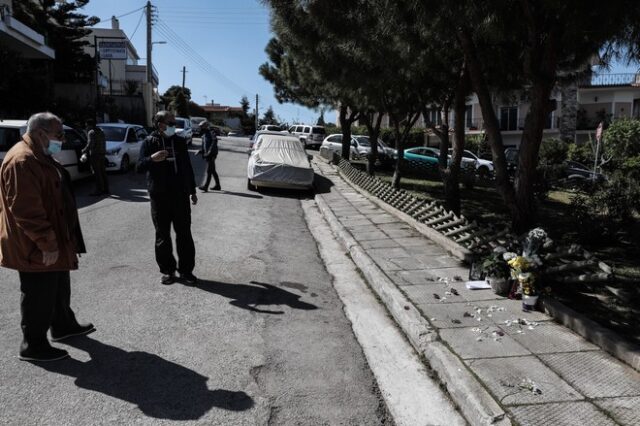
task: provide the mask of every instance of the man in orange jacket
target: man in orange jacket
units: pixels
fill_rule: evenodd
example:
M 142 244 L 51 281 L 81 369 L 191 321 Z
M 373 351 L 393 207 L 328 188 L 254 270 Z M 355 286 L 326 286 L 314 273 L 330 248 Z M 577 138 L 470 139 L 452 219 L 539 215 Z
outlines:
M 29 119 L 23 139 L 9 150 L 0 168 L 0 266 L 17 270 L 19 274 L 21 293 L 21 325 L 24 337 L 20 350 L 20 359 L 30 361 L 52 361 L 68 357 L 67 351 L 52 347 L 47 339 L 47 329 L 51 329 L 52 341 L 58 341 L 74 336 L 89 334 L 96 330 L 92 324 L 79 324 L 70 306 L 70 271 L 78 268 L 77 253 L 84 253 L 85 249 L 69 174 L 52 156 L 60 150 L 65 136 L 61 120 L 51 113 L 37 113 Z

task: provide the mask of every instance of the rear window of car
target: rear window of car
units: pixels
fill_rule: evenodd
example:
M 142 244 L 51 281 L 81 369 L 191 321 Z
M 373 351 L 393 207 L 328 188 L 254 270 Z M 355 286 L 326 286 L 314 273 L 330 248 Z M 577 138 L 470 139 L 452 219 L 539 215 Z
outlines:
M 0 151 L 7 151 L 16 143 L 21 139 L 19 129 L 15 128 L 0 128 Z
M 326 134 L 325 129 L 322 127 L 313 127 L 312 129 L 312 133 L 315 134 Z
M 99 126 L 103 131 L 105 135 L 105 139 L 108 141 L 124 141 L 127 129 L 128 128 L 122 127 Z
M 176 128 L 183 129 L 186 127 L 186 122 L 185 120 L 176 118 Z

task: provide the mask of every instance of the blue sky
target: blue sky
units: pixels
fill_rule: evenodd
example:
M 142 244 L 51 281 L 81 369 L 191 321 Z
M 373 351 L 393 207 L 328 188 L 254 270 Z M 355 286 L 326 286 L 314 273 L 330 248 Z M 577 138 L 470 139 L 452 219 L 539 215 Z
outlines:
M 192 90 L 192 100 L 200 104 L 213 102 L 237 107 L 242 96 L 246 95 L 254 108 L 255 94 L 259 95 L 260 116 L 271 105 L 277 117 L 289 123 L 298 122 L 315 122 L 320 113 L 294 104 L 279 104 L 275 99 L 272 86 L 258 74 L 258 67 L 268 59 L 264 49 L 270 38 L 269 10 L 257 0 L 152 0 L 152 4 L 157 7 L 159 21 L 153 32 L 153 41 L 167 41 L 167 44 L 154 44 L 152 58 L 160 79 L 159 87 L 161 94 L 171 85 L 182 83 L 182 66 L 187 67 L 186 86 Z M 110 28 L 110 17 L 123 15 L 142 7 L 146 4 L 146 0 L 91 0 L 83 10 L 85 14 L 99 17 L 103 21 L 96 26 Z M 145 18 L 141 10 L 119 18 L 120 26 L 130 38 L 141 57 L 146 57 L 146 31 Z M 325 120 L 335 122 L 335 113 L 325 113 Z M 183 47 L 186 43 L 193 51 Z
M 261 117 L 268 106 L 272 106 L 278 118 L 289 123 L 301 122 L 308 123 L 316 121 L 320 113 L 294 104 L 279 104 L 274 98 L 272 86 L 258 74 L 258 67 L 268 60 L 264 48 L 271 37 L 268 9 L 257 0 L 152 0 L 152 4 L 157 7 L 159 21 L 153 31 L 153 40 L 168 42 L 154 45 L 153 62 L 159 74 L 161 93 L 174 84 L 179 85 L 182 81 L 182 67 L 187 66 L 186 85 L 192 92 L 192 100 L 200 104 L 215 102 L 223 105 L 238 106 L 241 96 L 246 95 L 254 108 L 256 93 L 260 98 L 260 113 Z M 133 42 L 141 57 L 146 57 L 146 35 L 145 18 L 142 10 L 127 14 L 146 5 L 146 0 L 91 0 L 84 10 L 85 14 L 97 16 L 103 20 L 97 27 L 111 27 L 110 17 L 128 14 L 119 18 L 121 27 Z M 638 65 L 615 64 L 609 73 L 632 73 L 638 71 Z M 325 121 L 336 122 L 334 110 L 325 113 Z

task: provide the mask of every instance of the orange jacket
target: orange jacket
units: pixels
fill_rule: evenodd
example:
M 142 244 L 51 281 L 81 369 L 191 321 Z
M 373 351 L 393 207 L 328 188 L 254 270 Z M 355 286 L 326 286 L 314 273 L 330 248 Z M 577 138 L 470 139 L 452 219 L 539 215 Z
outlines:
M 77 252 L 84 252 L 84 246 L 78 220 L 76 205 L 70 189 L 65 193 L 62 184 L 70 185 L 70 180 L 65 168 L 43 152 L 42 147 L 25 135 L 23 139 L 8 151 L 0 168 L 0 266 L 27 272 L 64 271 L 77 269 L 78 263 Z M 42 263 L 42 251 L 59 251 L 59 257 L 55 264 L 46 266 Z

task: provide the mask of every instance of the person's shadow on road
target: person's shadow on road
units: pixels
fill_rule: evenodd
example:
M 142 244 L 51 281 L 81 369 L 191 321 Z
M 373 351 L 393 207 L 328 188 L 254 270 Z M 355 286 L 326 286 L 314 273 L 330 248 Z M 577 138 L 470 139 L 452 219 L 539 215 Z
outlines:
M 256 285 L 223 283 L 215 281 L 200 280 L 195 287 L 208 292 L 220 295 L 231 300 L 230 304 L 237 307 L 259 313 L 276 314 L 283 314 L 285 311 L 277 310 L 268 310 L 259 308 L 259 306 L 278 305 L 286 305 L 294 309 L 307 310 L 313 310 L 318 309 L 317 306 L 300 300 L 301 296 L 270 284 L 253 281 L 250 283 Z
M 242 411 L 250 409 L 254 404 L 253 399 L 244 392 L 219 389 L 211 390 L 206 386 L 208 378 L 178 364 L 166 360 L 156 355 L 140 351 L 129 352 L 89 338 L 74 338 L 65 343 L 90 353 L 91 361 L 83 362 L 72 359 L 51 363 L 38 363 L 37 365 L 49 371 L 70 376 L 76 378 L 75 383 L 78 387 L 102 393 L 137 405 L 144 414 L 152 418 L 175 420 L 197 420 L 214 407 L 234 411 Z

